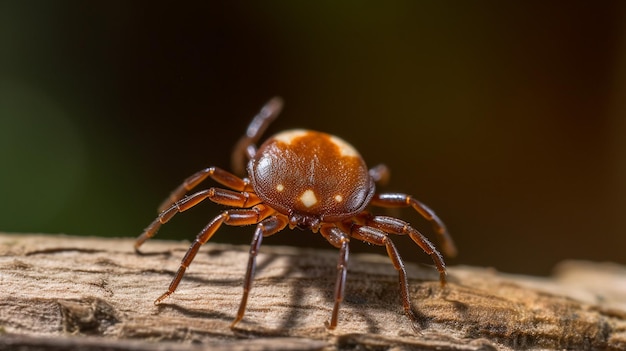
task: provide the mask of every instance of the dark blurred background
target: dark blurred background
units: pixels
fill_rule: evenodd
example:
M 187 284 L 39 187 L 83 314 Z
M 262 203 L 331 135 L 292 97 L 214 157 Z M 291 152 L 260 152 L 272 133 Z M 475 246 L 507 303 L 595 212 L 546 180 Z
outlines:
M 229 169 L 230 150 L 260 106 L 274 94 L 285 97 L 286 109 L 268 133 L 299 126 L 338 134 L 358 148 L 370 166 L 385 162 L 392 170 L 391 182 L 381 190 L 409 192 L 434 208 L 448 226 L 461 252 L 451 263 L 490 266 L 509 272 L 548 274 L 556 262 L 570 258 L 626 263 L 626 140 L 626 8 L 623 2 L 396 2 L 277 1 L 252 2 L 8 1 L 0 2 L 0 231 L 35 232 L 106 236 L 136 236 L 156 215 L 157 204 L 188 175 L 211 164 Z M 177 217 L 160 231 L 158 238 L 191 239 L 221 208 L 208 203 Z M 330 247 L 319 234 L 288 230 L 264 241 L 266 245 L 279 244 Z M 224 228 L 212 239 L 219 242 L 249 243 L 253 228 Z M 395 238 L 406 260 L 430 263 L 429 258 L 407 238 Z M 399 214 L 432 238 L 431 228 L 414 213 L 402 210 Z M 371 250 L 365 244 L 354 244 L 353 253 Z

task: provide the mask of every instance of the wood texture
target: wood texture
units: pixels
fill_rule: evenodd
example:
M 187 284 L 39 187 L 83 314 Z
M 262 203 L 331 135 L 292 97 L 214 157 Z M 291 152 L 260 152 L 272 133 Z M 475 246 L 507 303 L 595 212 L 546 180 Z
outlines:
M 529 349 L 626 350 L 626 268 L 618 265 L 571 261 L 560 264 L 553 277 L 541 278 L 507 275 L 483 268 L 456 267 L 450 268 L 450 283 L 444 290 L 439 287 L 436 271 L 431 267 L 408 264 L 413 305 L 422 322 L 420 332 L 413 331 L 401 308 L 396 272 L 386 256 L 352 254 L 350 262 L 346 294 L 337 330 L 329 331 L 324 327 L 332 309 L 337 251 L 264 246 L 258 257 L 258 269 L 246 315 L 235 331 L 228 329 L 241 298 L 244 269 L 248 255 L 248 247 L 206 244 L 194 261 L 176 293 L 157 307 L 152 302 L 165 291 L 189 243 L 153 240 L 144 245 L 144 255 L 137 255 L 132 248 L 133 240 L 37 235 L 0 235 L 0 350 L 407 350 L 496 350 Z

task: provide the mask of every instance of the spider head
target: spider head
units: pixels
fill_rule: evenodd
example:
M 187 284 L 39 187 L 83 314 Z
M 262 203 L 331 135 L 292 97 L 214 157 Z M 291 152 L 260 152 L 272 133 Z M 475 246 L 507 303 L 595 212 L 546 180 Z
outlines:
M 321 219 L 317 217 L 309 215 L 296 213 L 292 213 L 289 217 L 289 226 L 291 229 L 296 228 L 303 230 L 310 230 L 314 232 L 318 231 L 321 223 Z

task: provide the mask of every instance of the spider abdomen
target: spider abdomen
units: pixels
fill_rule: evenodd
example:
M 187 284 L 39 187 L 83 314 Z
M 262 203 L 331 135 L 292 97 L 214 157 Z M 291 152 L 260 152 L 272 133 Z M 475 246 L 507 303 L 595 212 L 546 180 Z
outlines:
M 270 138 L 262 145 L 248 166 L 248 172 L 257 195 L 276 210 L 290 217 L 290 224 L 302 227 L 313 227 L 321 221 L 338 221 L 360 212 L 369 202 L 374 193 L 375 187 L 365 163 L 357 151 L 349 144 L 340 138 L 325 133 L 298 129 L 281 132 Z

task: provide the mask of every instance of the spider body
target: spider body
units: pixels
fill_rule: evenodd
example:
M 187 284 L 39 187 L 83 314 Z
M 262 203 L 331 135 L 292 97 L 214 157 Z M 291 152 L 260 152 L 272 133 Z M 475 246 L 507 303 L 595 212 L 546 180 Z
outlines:
M 374 194 L 375 186 L 363 159 L 351 145 L 339 138 L 323 133 L 305 130 L 289 130 L 278 134 L 270 138 L 260 147 L 255 156 L 248 164 L 248 173 L 255 192 L 263 201 L 280 213 L 288 217 L 290 228 L 297 227 L 317 232 L 322 222 L 337 222 L 353 216 L 362 211 L 368 204 Z
M 393 217 L 373 215 L 365 209 L 370 206 L 387 207 L 410 207 L 432 223 L 441 240 L 444 252 L 449 255 L 455 255 L 456 249 L 444 225 L 434 212 L 410 195 L 398 193 L 376 193 L 374 184 L 388 178 L 388 169 L 382 165 L 369 169 L 356 149 L 338 137 L 320 132 L 297 129 L 284 131 L 269 138 L 258 149 L 255 145 L 269 124 L 276 118 L 282 107 L 282 100 L 276 97 L 267 103 L 253 119 L 244 135 L 235 146 L 232 159 L 234 170 L 239 173 L 247 172 L 248 177 L 242 178 L 216 167 L 206 168 L 188 177 L 159 207 L 160 214 L 135 241 L 136 250 L 176 214 L 191 208 L 206 199 L 233 208 L 224 211 L 209 222 L 192 243 L 167 291 L 154 302 L 158 304 L 174 292 L 199 249 L 223 224 L 238 226 L 256 224 L 243 285 L 243 294 L 237 314 L 231 325 L 232 329 L 244 316 L 256 266 L 256 257 L 263 238 L 279 232 L 288 226 L 318 232 L 340 250 L 335 291 L 335 301 L 328 327 L 332 330 L 337 325 L 339 308 L 343 298 L 349 252 L 349 240 L 353 238 L 375 245 L 384 246 L 399 276 L 401 298 L 404 310 L 415 326 L 418 322 L 410 303 L 407 275 L 401 257 L 388 234 L 407 235 L 431 257 L 439 273 L 442 286 L 446 283 L 445 263 L 434 245 L 407 222 Z M 208 177 L 232 190 L 213 187 L 185 195 Z

